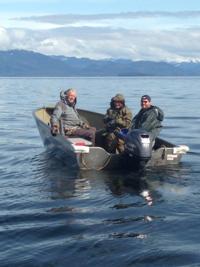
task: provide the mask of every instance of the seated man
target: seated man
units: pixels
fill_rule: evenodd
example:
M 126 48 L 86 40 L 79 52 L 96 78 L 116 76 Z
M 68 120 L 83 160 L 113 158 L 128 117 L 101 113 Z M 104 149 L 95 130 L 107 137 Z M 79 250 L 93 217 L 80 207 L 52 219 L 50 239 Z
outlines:
M 132 123 L 131 129 L 143 129 L 148 132 L 150 133 L 150 137 L 154 144 L 155 137 L 156 138 L 159 134 L 160 132 L 162 127 L 161 122 L 164 118 L 164 114 L 162 110 L 159 107 L 152 105 L 151 98 L 149 95 L 143 95 L 141 98 L 141 108 L 138 114 L 133 118 Z
M 123 95 L 119 94 L 116 95 L 116 96 L 111 99 L 110 107 L 107 111 L 106 115 L 104 117 L 105 128 L 106 128 L 105 134 L 106 150 L 111 153 L 115 153 L 117 148 L 117 151 L 121 153 L 122 152 L 124 151 L 124 142 L 122 139 L 118 138 L 118 134 L 121 129 L 124 128 L 129 128 L 131 124 L 132 114 L 132 113 L 129 108 L 125 105 L 125 100 Z
M 80 117 L 75 107 L 77 100 L 77 95 L 75 90 L 73 89 L 69 89 L 61 93 L 60 96 L 61 100 L 56 104 L 55 108 L 51 117 L 51 131 L 54 136 L 58 132 L 59 126 L 59 121 L 61 121 L 61 127 L 63 128 L 64 134 L 69 135 L 74 135 L 79 136 L 91 141 L 95 146 L 95 135 L 96 129 L 92 127 L 90 127 L 85 123 L 83 121 Z

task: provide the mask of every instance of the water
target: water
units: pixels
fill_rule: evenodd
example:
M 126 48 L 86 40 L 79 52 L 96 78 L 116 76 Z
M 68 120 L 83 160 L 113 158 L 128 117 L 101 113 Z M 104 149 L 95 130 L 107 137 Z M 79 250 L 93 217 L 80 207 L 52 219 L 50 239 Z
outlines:
M 200 222 L 199 208 L 200 204 L 200 168 L 199 164 L 200 154 L 199 136 L 200 128 L 200 111 L 199 107 L 200 91 L 200 78 L 180 78 L 176 77 L 170 78 L 147 77 L 119 78 L 111 78 L 0 78 L 0 147 L 1 151 L 0 158 L 0 267 L 23 266 L 29 267 L 102 266 L 126 267 L 131 266 L 190 266 L 200 266 L 199 242 Z M 190 146 L 190 153 L 184 156 L 180 165 L 171 167 L 149 169 L 144 172 L 131 172 L 79 171 L 71 169 L 56 159 L 52 159 L 44 149 L 32 116 L 32 110 L 45 105 L 53 105 L 58 99 L 60 89 L 74 87 L 78 90 L 78 107 L 104 113 L 109 104 L 111 96 L 119 92 L 125 95 L 127 104 L 132 110 L 135 115 L 139 108 L 139 102 L 140 96 L 147 93 L 151 95 L 154 103 L 162 108 L 165 112 L 164 128 L 161 134 L 162 137 L 179 145 L 184 144 Z

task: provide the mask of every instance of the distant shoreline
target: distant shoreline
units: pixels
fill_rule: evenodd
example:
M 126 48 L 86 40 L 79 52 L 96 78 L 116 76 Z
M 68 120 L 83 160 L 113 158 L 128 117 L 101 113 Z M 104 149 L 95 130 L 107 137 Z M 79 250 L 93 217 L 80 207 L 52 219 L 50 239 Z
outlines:
M 158 62 L 154 61 L 135 61 L 127 59 L 113 59 L 95 60 L 87 58 L 82 58 L 58 56 L 49 56 L 25 50 L 12 50 L 8 51 L 0 51 L 0 77 L 74 77 L 105 77 L 147 77 L 196 77 L 200 76 L 200 62 L 168 62 L 162 61 Z
M 46 79 L 46 78 L 51 79 L 60 78 L 58 79 L 74 78 L 85 78 L 89 79 L 98 78 L 104 78 L 102 79 L 109 78 L 121 78 L 119 79 L 128 78 L 200 78 L 200 75 L 182 75 L 177 76 L 173 75 L 154 75 L 150 76 L 146 75 L 148 76 L 0 76 L 0 79 L 9 78 L 13 79 L 17 78 L 26 79 L 24 78 L 35 79 L 42 78 Z

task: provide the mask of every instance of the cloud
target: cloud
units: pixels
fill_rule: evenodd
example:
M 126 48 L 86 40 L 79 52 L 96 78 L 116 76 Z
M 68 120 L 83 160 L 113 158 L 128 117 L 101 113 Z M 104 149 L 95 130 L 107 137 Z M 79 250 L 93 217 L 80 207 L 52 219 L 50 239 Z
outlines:
M 100 21 L 121 19 L 125 20 L 130 19 L 135 20 L 133 19 L 150 18 L 169 18 L 180 19 L 195 18 L 200 18 L 200 11 L 190 11 L 168 12 L 164 12 L 159 11 L 151 12 L 143 12 L 139 11 L 141 12 L 125 12 L 119 13 L 97 14 L 93 14 L 89 15 L 77 14 L 50 15 L 40 16 L 35 16 L 25 17 L 15 18 L 12 20 L 18 20 L 29 21 L 40 22 L 51 23 L 59 25 L 63 25 L 80 22 L 87 21 Z
M 0 27 L 0 46 L 2 50 L 7 49 L 8 45 L 9 47 L 10 41 L 9 34 L 8 34 L 6 29 L 2 27 Z
M 120 28 L 116 29 L 105 27 L 61 27 L 56 29 L 46 30 L 9 29 L 0 28 L 0 50 L 17 49 L 23 49 L 38 52 L 49 55 L 63 55 L 69 57 L 86 57 L 95 59 L 116 58 L 121 58 L 135 60 L 171 61 L 179 62 L 184 61 L 196 60 L 200 61 L 200 29 L 198 28 L 183 29 L 167 31 L 153 30 L 142 30 L 126 29 Z

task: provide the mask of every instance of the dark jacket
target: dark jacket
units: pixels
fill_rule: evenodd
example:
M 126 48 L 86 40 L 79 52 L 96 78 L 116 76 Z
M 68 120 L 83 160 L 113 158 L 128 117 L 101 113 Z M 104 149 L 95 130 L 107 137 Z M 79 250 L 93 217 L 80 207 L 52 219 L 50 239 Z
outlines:
M 151 106 L 150 108 L 146 109 L 141 109 L 139 112 L 133 119 L 131 128 L 134 129 L 143 129 L 149 132 L 155 133 L 154 132 L 158 129 L 159 131 L 157 132 L 160 132 L 162 126 L 161 123 L 162 122 L 164 118 L 164 114 L 162 110 L 159 107 L 155 106 Z

